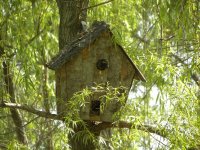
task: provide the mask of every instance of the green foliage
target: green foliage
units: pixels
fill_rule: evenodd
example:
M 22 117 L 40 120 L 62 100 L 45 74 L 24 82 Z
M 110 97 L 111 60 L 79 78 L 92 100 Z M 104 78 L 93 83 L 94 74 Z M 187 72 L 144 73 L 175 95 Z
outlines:
M 23 145 L 18 143 L 17 141 L 13 139 L 9 144 L 8 147 L 7 145 L 8 150 L 14 150 L 12 149 L 21 150 L 27 150 L 28 148 L 27 147 Z
M 191 75 L 197 74 L 199 77 L 200 67 L 200 55 L 199 51 L 200 43 L 200 36 L 199 11 L 200 5 L 198 0 L 139 0 L 135 1 L 131 0 L 116 0 L 106 4 L 89 9 L 87 21 L 90 25 L 93 20 L 103 20 L 110 24 L 116 40 L 123 46 L 133 61 L 140 69 L 148 81 L 145 83 L 134 81 L 131 92 L 126 104 L 122 108 L 115 116 L 121 120 L 131 122 L 137 125 L 150 125 L 159 129 L 168 129 L 169 131 L 166 137 L 162 137 L 147 130 L 142 131 L 136 128 L 128 129 L 111 129 L 111 136 L 102 134 L 98 142 L 95 138 L 94 135 L 90 133 L 85 124 L 79 117 L 79 106 L 85 107 L 84 97 L 90 95 L 91 91 L 86 89 L 74 96 L 68 105 L 71 111 L 65 119 L 65 123 L 37 117 L 29 113 L 21 111 L 28 140 L 28 148 L 25 148 L 16 141 L 15 131 L 13 123 L 8 109 L 0 109 L 0 143 L 7 145 L 8 149 L 45 149 L 48 137 L 53 139 L 54 149 L 69 149 L 67 133 L 74 133 L 71 127 L 79 125 L 83 126 L 85 130 L 78 133 L 76 138 L 82 138 L 86 144 L 88 140 L 94 141 L 103 148 L 107 146 L 112 149 L 186 149 L 190 147 L 196 147 L 200 142 L 200 121 L 199 86 Z M 58 51 L 58 32 L 59 16 L 57 6 L 55 1 L 48 0 L 44 1 L 34 0 L 2 0 L 0 3 L 0 46 L 4 48 L 5 54 L 0 57 L 0 63 L 6 61 L 10 63 L 10 68 L 14 83 L 16 102 L 26 104 L 45 111 L 44 96 L 44 86 L 47 90 L 50 110 L 52 112 L 56 112 L 55 91 L 55 80 L 53 72 L 49 70 L 45 74 L 45 65 Z M 3 75 L 2 66 L 0 69 L 0 101 L 4 100 L 8 102 L 9 96 L 6 91 Z M 117 93 L 117 89 L 109 93 L 106 98 L 109 102 L 113 97 L 113 93 Z M 90 0 L 90 6 L 103 2 L 100 0 Z M 48 79 L 46 83 L 44 81 L 44 75 L 48 75 Z M 0 55 L 2 51 L 0 48 Z

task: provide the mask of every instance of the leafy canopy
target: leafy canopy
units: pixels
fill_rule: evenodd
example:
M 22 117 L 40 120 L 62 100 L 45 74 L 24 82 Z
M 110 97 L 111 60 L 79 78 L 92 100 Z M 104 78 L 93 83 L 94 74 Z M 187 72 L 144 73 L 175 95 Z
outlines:
M 200 142 L 200 118 L 199 88 L 200 82 L 195 77 L 199 77 L 200 67 L 200 56 L 199 51 L 200 43 L 199 38 L 200 33 L 199 14 L 200 3 L 196 0 L 139 0 L 135 1 L 131 0 L 115 0 L 109 3 L 88 9 L 88 14 L 87 23 L 90 24 L 95 20 L 103 20 L 110 24 L 115 36 L 115 40 L 121 44 L 146 77 L 147 83 L 136 82 L 135 80 L 127 103 L 120 112 L 121 120 L 132 122 L 137 125 L 132 129 L 112 129 L 112 137 L 108 138 L 106 135 L 102 135 L 97 143 L 102 147 L 109 141 L 109 147 L 113 149 L 137 149 L 141 148 L 150 149 L 186 149 L 190 147 L 196 147 Z M 6 1 L 0 1 L 0 44 L 6 54 L 1 55 L 0 62 L 6 61 L 9 62 L 15 88 L 15 94 L 17 102 L 30 105 L 41 110 L 45 108 L 44 97 L 44 90 L 48 93 L 49 106 L 51 112 L 55 112 L 56 108 L 54 88 L 55 81 L 53 72 L 49 70 L 45 72 L 45 65 L 58 51 L 58 31 L 59 19 L 57 6 L 55 1 L 49 0 L 44 1 L 34 0 L 10 0 Z M 45 139 L 51 135 L 55 149 L 68 149 L 67 141 L 67 133 L 73 132 L 71 128 L 67 127 L 60 121 L 46 120 L 25 112 L 21 111 L 25 125 L 26 133 L 29 140 L 29 149 L 45 147 Z M 19 147 L 16 141 L 14 129 L 8 109 L 0 109 L 0 143 L 8 145 L 11 150 L 14 147 Z M 163 137 L 145 130 L 136 129 L 142 124 L 151 125 L 161 130 L 164 129 L 168 130 L 167 134 Z M 2 69 L 0 69 L 0 95 L 2 100 L 8 100 L 9 96 L 6 92 Z M 66 118 L 66 124 L 72 123 L 76 124 L 80 122 L 84 124 L 78 117 L 74 121 L 73 115 Z M 79 135 L 84 139 L 92 138 L 87 129 Z M 90 7 L 103 1 L 97 0 L 90 0 Z M 47 74 L 48 80 L 43 79 Z M 2 51 L 0 48 L 0 55 Z

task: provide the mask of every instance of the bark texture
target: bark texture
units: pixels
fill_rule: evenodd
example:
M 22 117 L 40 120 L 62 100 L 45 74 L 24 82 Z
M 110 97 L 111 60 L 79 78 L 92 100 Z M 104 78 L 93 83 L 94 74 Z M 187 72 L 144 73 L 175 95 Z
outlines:
M 82 11 L 82 8 L 84 8 L 88 5 L 88 1 L 90 0 L 57 0 L 57 4 L 59 9 L 60 20 L 59 31 L 59 49 L 62 50 L 66 44 L 68 44 L 72 41 L 78 37 L 78 32 L 79 34 L 82 30 L 82 28 L 81 21 L 85 21 L 86 19 L 87 14 L 86 12 L 87 10 Z
M 16 129 L 15 128 L 16 132 L 17 138 L 19 142 L 23 144 L 27 144 L 27 138 L 25 132 L 25 130 L 23 124 L 22 118 L 18 110 L 13 108 L 10 109 L 10 110 L 13 121 Z M 14 87 L 12 77 L 10 73 L 9 64 L 10 63 L 3 62 L 3 69 L 4 79 L 6 87 L 7 92 L 9 96 L 9 98 L 12 103 L 16 103 L 15 96 Z
M 87 0 L 76 0 L 78 1 L 72 0 L 57 0 L 57 4 L 59 9 L 60 18 L 59 33 L 59 50 L 61 51 L 64 47 L 64 46 L 68 44 L 74 40 L 78 37 L 79 33 L 81 33 L 83 29 L 82 26 L 81 21 L 85 21 L 87 16 L 87 10 L 86 8 L 83 12 L 82 9 L 87 7 L 89 1 Z M 82 138 L 74 138 L 79 131 L 84 130 L 82 126 L 78 126 L 73 130 L 75 131 L 74 135 L 69 135 L 69 143 L 71 147 L 72 150 L 94 150 L 96 147 L 93 141 L 89 141 L 86 143 L 84 143 Z M 87 125 L 89 130 L 93 133 L 94 133 L 96 137 L 98 137 L 100 133 L 97 133 L 91 130 L 90 130 L 94 124 L 90 122 L 86 122 Z
M 43 75 L 43 93 L 44 107 L 46 112 L 49 113 L 50 113 L 50 110 L 49 97 L 47 85 L 48 77 L 48 71 L 46 66 L 44 64 Z M 52 132 L 52 124 L 51 120 L 46 119 L 46 123 L 45 125 L 49 132 L 45 133 L 47 134 L 45 140 L 45 148 L 49 150 L 53 150 L 54 149 L 53 142 L 53 136 L 51 130 Z M 45 61 L 45 57 L 43 54 L 43 58 Z M 46 64 L 46 61 L 45 62 Z
M 14 108 L 10 108 L 10 111 L 12 119 L 14 123 L 16 129 L 15 129 L 17 137 L 18 142 L 25 145 L 28 143 L 27 140 L 26 134 L 25 133 L 25 129 L 23 125 L 23 121 L 21 116 L 18 110 Z M 14 86 L 12 77 L 10 71 L 9 62 L 3 61 L 2 66 L 3 70 L 3 74 L 6 90 L 8 94 L 10 102 L 15 103 L 16 103 L 15 94 Z M 0 46 L 0 57 L 1 57 L 5 54 L 4 47 L 2 46 Z M 2 27 L 3 30 L 4 28 L 4 34 L 7 34 L 7 28 Z M 3 40 L 3 37 L 0 33 L 0 41 Z

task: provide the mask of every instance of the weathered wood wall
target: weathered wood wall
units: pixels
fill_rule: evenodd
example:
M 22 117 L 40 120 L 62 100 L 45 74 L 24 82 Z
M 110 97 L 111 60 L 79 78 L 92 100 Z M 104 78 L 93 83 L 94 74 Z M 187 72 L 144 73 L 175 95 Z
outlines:
M 63 65 L 60 69 L 56 71 L 56 88 L 57 102 L 57 106 L 58 114 L 68 110 L 66 105 L 66 101 L 72 97 L 74 93 L 80 91 L 87 86 L 92 86 L 95 84 L 93 83 L 100 84 L 109 82 L 109 86 L 110 85 L 114 87 L 123 86 L 129 90 L 131 86 L 135 71 L 130 61 L 125 53 L 121 47 L 115 44 L 112 40 L 110 32 L 103 32 L 89 47 L 84 49 L 78 54 L 73 56 L 70 61 Z M 87 103 L 86 106 L 87 108 L 81 110 L 81 115 L 82 119 L 89 119 L 96 120 L 111 121 L 112 115 L 118 106 L 117 102 L 112 102 L 105 110 L 100 117 L 90 116 L 90 103 Z M 102 70 L 97 69 L 96 64 L 99 59 L 104 59 L 108 60 L 109 65 L 108 69 Z M 88 102 L 91 100 L 87 100 Z

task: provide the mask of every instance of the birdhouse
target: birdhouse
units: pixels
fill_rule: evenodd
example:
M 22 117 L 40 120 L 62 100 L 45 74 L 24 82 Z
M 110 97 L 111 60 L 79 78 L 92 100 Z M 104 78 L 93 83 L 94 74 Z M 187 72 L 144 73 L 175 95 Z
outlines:
M 55 57 L 51 61 L 48 65 L 49 69 L 55 70 L 56 80 L 57 113 L 64 115 L 68 115 L 66 113 L 62 114 L 68 109 L 66 104 L 64 105 L 75 93 L 82 90 L 87 87 L 93 91 L 91 96 L 87 97 L 84 109 L 80 107 L 80 117 L 84 120 L 102 121 L 111 122 L 113 114 L 118 111 L 121 106 L 116 95 L 101 111 L 101 104 L 106 101 L 106 95 L 105 97 L 107 87 L 113 87 L 113 91 L 116 88 L 120 89 L 118 96 L 122 95 L 123 92 L 127 94 L 125 96 L 127 99 L 127 95 L 132 85 L 133 79 L 144 81 L 146 81 L 142 74 L 121 46 L 114 41 L 113 35 L 108 25 L 104 22 L 95 22 L 90 29 L 86 32 L 80 35 L 80 38 L 79 38 L 68 45 Z M 101 88 L 95 88 L 94 85 L 102 85 Z M 124 88 L 117 88 L 122 87 Z

